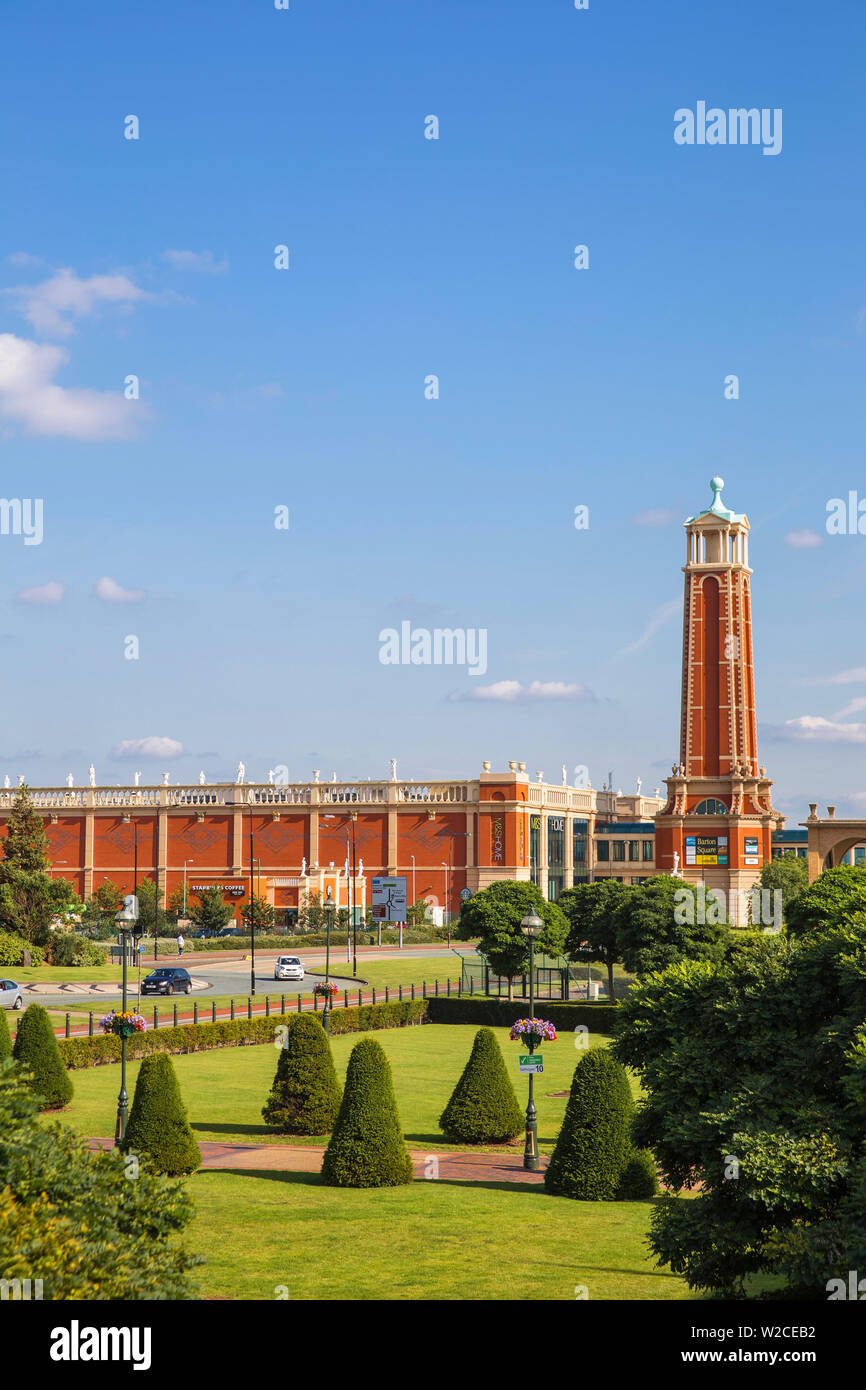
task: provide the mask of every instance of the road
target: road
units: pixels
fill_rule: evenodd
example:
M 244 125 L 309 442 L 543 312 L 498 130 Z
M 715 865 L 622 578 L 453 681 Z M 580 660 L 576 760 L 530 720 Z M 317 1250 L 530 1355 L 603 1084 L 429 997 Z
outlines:
M 246 995 L 250 993 L 251 980 L 249 959 L 243 960 L 239 954 L 231 953 L 227 959 L 214 952 L 185 953 L 182 960 L 174 953 L 160 956 L 158 962 L 149 957 L 143 963 L 142 978 L 156 966 L 181 964 L 188 970 L 196 986 L 191 997 L 200 1000 L 213 996 Z M 310 951 L 265 951 L 256 953 L 256 994 L 295 995 L 300 991 L 309 993 L 313 981 L 308 976 L 324 974 L 325 950 L 318 948 Z M 364 980 L 363 962 L 435 957 L 441 959 L 443 976 L 446 963 L 453 979 L 458 977 L 461 956 L 474 954 L 474 947 L 462 944 L 451 949 L 431 943 L 404 947 L 358 948 L 358 980 Z M 89 990 L 77 985 L 52 994 L 24 991 L 25 1003 L 37 1002 L 48 1008 L 59 1008 L 92 999 L 94 1010 L 110 1005 L 121 998 L 121 989 L 104 982 L 98 989 Z M 309 973 L 304 981 L 276 981 L 273 977 L 275 959 L 280 954 L 298 954 Z M 330 976 L 341 989 L 358 988 L 353 979 L 351 965 L 338 950 L 331 949 Z M 137 998 L 138 970 L 129 968 L 128 995 Z M 156 1001 L 166 996 L 148 996 L 142 999 Z

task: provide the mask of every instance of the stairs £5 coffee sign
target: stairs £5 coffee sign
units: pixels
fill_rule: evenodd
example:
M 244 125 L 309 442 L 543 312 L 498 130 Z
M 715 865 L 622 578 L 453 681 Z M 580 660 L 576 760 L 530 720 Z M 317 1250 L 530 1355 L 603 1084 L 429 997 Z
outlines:
M 519 1055 L 519 1072 L 522 1074 L 538 1074 L 543 1073 L 543 1058 L 541 1054 L 528 1054 L 524 1055 Z

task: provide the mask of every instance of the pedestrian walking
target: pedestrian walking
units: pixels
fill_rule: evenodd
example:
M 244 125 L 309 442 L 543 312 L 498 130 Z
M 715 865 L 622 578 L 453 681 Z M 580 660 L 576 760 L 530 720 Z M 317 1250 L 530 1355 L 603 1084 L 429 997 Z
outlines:
M 179 957 L 182 957 L 184 949 L 185 943 L 182 933 L 178 933 L 177 942 L 178 953 Z

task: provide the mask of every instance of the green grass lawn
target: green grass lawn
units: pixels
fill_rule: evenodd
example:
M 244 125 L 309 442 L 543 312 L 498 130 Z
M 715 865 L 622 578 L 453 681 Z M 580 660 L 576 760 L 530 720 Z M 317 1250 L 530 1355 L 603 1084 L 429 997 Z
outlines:
M 182 1094 L 198 1139 L 253 1143 L 314 1143 L 276 1134 L 262 1122 L 261 1111 L 274 1076 L 278 1053 L 272 1045 L 223 1049 L 173 1057 Z M 468 1025 L 425 1025 L 374 1032 L 391 1061 L 398 1105 L 407 1143 L 416 1148 L 460 1148 L 445 1143 L 437 1122 L 467 1061 L 476 1030 Z M 77 1131 L 91 1137 L 112 1135 L 120 1075 L 117 1064 L 72 1072 L 75 1097 L 63 1116 Z M 545 1073 L 534 1081 L 539 1121 L 539 1145 L 543 1152 L 551 1152 L 564 1115 L 566 1099 L 549 1093 L 568 1090 L 579 1055 L 572 1034 L 560 1034 L 556 1042 L 544 1046 Z M 518 1044 L 509 1042 L 507 1029 L 495 1029 L 521 1106 L 525 1105 L 528 1079 L 517 1071 Z M 349 1055 L 360 1034 L 333 1037 L 332 1049 L 338 1074 L 343 1081 Z M 133 1061 L 128 1068 L 128 1090 L 132 1095 L 139 1064 Z M 590 1046 L 604 1045 L 605 1038 L 590 1035 Z
M 51 965 L 3 967 L 4 973 L 20 984 L 51 982 L 62 983 L 72 982 L 83 983 L 111 981 L 117 980 L 119 985 L 123 968 L 117 964 L 105 965 L 78 967 L 60 967 Z
M 656 1268 L 646 1245 L 652 1203 L 580 1203 L 550 1196 L 537 1186 L 501 1183 L 417 1182 L 397 1189 L 351 1190 L 326 1188 L 315 1173 L 228 1171 L 199 1172 L 187 1181 L 198 1213 L 183 1242 L 207 1261 L 196 1273 L 202 1298 L 276 1299 L 283 1287 L 291 1300 L 503 1300 L 573 1300 L 584 1286 L 590 1299 L 659 1300 L 691 1298 L 683 1279 Z M 198 1139 L 245 1143 L 317 1143 L 274 1134 L 263 1124 L 260 1112 L 276 1068 L 277 1052 L 271 1045 L 226 1049 L 172 1058 L 191 1120 Z M 476 1031 L 472 1026 L 426 1025 L 374 1032 L 391 1060 L 398 1106 L 407 1143 L 421 1152 L 464 1147 L 444 1145 L 437 1120 L 466 1062 Z M 82 1134 L 106 1136 L 112 1133 L 121 1070 L 112 1065 L 74 1072 L 75 1096 L 61 1118 Z M 545 1072 L 535 1083 L 541 1150 L 551 1150 L 564 1115 L 565 1099 L 549 1093 L 567 1090 L 580 1055 L 569 1033 L 544 1046 Z M 495 1029 L 521 1105 L 525 1103 L 528 1079 L 517 1074 L 518 1044 L 511 1044 L 506 1029 Z M 342 1080 L 350 1052 L 361 1035 L 334 1037 L 331 1048 Z M 139 1064 L 128 1068 L 128 1089 L 133 1092 Z M 515 1253 L 532 1251 L 531 1273 Z M 590 1036 L 590 1046 L 605 1046 L 605 1038 Z
M 324 1187 L 316 1175 L 296 1173 L 199 1172 L 188 1183 L 198 1211 L 183 1243 L 208 1262 L 195 1273 L 202 1297 L 267 1300 L 288 1295 L 289 1300 L 574 1300 L 581 1285 L 590 1299 L 664 1300 L 693 1298 L 682 1278 L 655 1267 L 645 1243 L 652 1203 L 583 1203 L 547 1195 L 541 1188 L 510 1184 L 474 1184 L 420 1181 L 397 1189 L 350 1190 Z

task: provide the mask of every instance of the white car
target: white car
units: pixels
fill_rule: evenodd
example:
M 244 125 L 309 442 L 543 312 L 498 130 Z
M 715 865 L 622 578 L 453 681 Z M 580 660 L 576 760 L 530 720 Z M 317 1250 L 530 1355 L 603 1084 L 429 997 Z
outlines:
M 305 975 L 304 967 L 299 957 L 283 955 L 276 959 L 274 971 L 274 980 L 303 980 Z
M 0 979 L 0 1007 L 9 1008 L 17 1010 L 23 1008 L 23 993 L 20 985 L 9 979 Z

